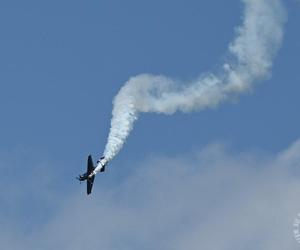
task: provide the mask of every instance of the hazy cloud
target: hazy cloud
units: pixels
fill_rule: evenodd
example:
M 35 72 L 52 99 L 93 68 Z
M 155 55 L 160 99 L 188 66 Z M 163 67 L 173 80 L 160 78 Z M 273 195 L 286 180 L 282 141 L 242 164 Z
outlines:
M 293 237 L 293 221 L 300 211 L 300 173 L 299 169 L 300 141 L 298 141 L 289 148 L 275 155 L 260 153 L 250 153 L 232 152 L 221 144 L 211 145 L 194 154 L 172 158 L 162 157 L 135 164 L 135 171 L 112 188 L 99 188 L 100 182 L 96 183 L 96 188 L 92 197 L 83 196 L 83 190 L 59 199 L 60 205 L 52 190 L 47 198 L 47 203 L 54 202 L 58 207 L 41 207 L 41 209 L 50 209 L 50 218 L 32 218 L 32 224 L 26 223 L 18 217 L 1 215 L 0 239 L 3 249 L 73 249 L 115 249 L 181 249 L 190 250 L 207 249 L 211 250 L 244 249 L 280 250 L 300 247 Z M 33 193 L 27 194 L 29 202 L 32 195 L 44 202 L 46 193 L 29 188 Z M 7 199 L 18 199 L 19 197 L 6 197 L 1 195 L 2 203 Z M 25 198 L 27 188 L 25 184 L 23 188 Z

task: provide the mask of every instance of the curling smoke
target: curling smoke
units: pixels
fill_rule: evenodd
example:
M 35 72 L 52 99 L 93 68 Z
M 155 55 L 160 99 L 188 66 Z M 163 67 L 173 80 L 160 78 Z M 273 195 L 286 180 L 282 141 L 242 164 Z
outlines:
M 196 111 L 215 106 L 226 100 L 249 90 L 254 81 L 261 80 L 269 76 L 272 65 L 273 58 L 281 44 L 283 33 L 283 27 L 285 20 L 285 14 L 280 0 L 243 0 L 245 7 L 243 20 L 243 24 L 236 29 L 237 36 L 229 46 L 229 51 L 233 58 L 224 64 L 221 74 L 209 74 L 187 84 L 178 82 L 168 77 L 145 74 L 140 75 L 130 78 L 120 90 L 114 100 L 110 132 L 104 154 L 107 161 L 111 160 L 119 151 L 133 128 L 133 125 L 140 112 L 151 112 L 167 114 L 172 114 L 177 111 L 187 112 Z

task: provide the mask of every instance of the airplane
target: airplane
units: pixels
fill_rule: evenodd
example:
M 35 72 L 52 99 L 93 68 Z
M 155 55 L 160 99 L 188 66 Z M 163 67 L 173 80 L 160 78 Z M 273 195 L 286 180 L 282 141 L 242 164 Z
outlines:
M 101 157 L 100 160 L 97 161 L 97 166 L 95 167 L 93 163 L 92 156 L 90 155 L 88 156 L 87 165 L 87 169 L 86 173 L 83 174 L 78 176 L 77 178 L 80 182 L 82 181 L 86 181 L 87 183 L 87 195 L 91 194 L 92 189 L 96 173 L 105 171 L 106 163 L 105 157 Z

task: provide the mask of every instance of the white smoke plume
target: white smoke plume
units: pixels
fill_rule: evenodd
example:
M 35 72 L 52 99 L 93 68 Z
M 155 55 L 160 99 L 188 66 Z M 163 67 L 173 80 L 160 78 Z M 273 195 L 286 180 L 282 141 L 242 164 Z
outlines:
M 128 136 L 133 128 L 134 122 L 138 119 L 139 113 L 146 112 L 151 112 L 167 114 L 172 114 L 177 111 L 188 112 L 201 110 L 205 108 L 213 107 L 235 96 L 248 91 L 254 82 L 261 80 L 269 76 L 273 59 L 281 44 L 283 33 L 283 28 L 285 21 L 285 12 L 280 0 L 242 0 L 244 4 L 244 8 L 243 22 L 241 26 L 236 28 L 236 37 L 229 46 L 229 52 L 232 58 L 230 61 L 224 63 L 222 73 L 218 74 L 211 73 L 201 77 L 190 83 L 183 83 L 164 76 L 158 76 L 147 74 L 138 75 L 129 79 L 120 90 L 114 100 L 114 105 L 112 114 L 111 127 L 107 144 L 105 148 L 104 155 L 108 162 L 119 152 Z

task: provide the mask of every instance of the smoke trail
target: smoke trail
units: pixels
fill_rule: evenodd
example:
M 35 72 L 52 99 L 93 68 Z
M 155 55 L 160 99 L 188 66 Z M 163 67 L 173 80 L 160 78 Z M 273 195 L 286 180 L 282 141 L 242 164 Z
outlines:
M 236 29 L 236 36 L 233 42 L 229 46 L 229 51 L 233 58 L 228 62 L 223 65 L 222 73 L 217 75 L 212 73 L 201 77 L 194 81 L 189 83 L 180 83 L 168 77 L 145 74 L 140 75 L 130 78 L 124 85 L 114 99 L 110 133 L 104 153 L 107 161 L 111 160 L 119 151 L 133 128 L 133 125 L 140 112 L 151 112 L 167 114 L 172 114 L 177 111 L 187 112 L 196 111 L 215 106 L 226 100 L 249 90 L 254 81 L 261 80 L 269 76 L 272 65 L 273 58 L 281 44 L 283 33 L 283 27 L 285 20 L 285 13 L 280 0 L 243 0 L 245 7 L 242 25 Z

